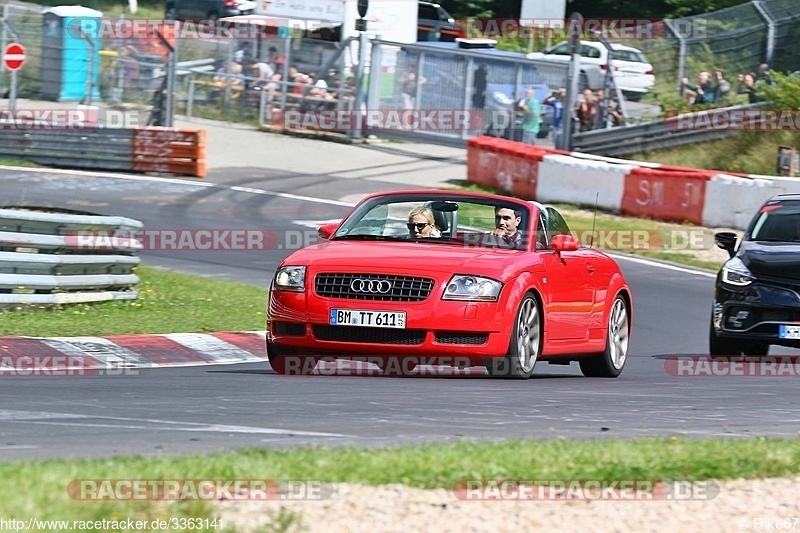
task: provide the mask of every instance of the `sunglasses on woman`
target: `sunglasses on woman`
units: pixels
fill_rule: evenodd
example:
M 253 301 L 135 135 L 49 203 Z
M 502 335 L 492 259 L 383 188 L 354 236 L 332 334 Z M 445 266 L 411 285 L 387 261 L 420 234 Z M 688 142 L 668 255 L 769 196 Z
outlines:
M 414 231 L 416 229 L 417 232 L 422 232 L 426 227 L 430 225 L 430 223 L 425 222 L 427 223 L 409 223 L 408 222 L 407 227 L 410 231 Z

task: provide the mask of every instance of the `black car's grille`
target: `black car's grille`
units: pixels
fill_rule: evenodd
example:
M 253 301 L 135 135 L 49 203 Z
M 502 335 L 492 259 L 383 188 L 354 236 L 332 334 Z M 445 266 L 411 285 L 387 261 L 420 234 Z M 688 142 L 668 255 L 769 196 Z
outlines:
M 430 294 L 434 283 L 432 279 L 390 275 L 361 274 L 321 273 L 315 277 L 315 290 L 318 295 L 325 297 L 364 300 L 391 301 L 400 301 L 411 302 L 425 300 Z M 392 286 L 388 289 L 384 283 L 379 286 L 378 282 L 389 282 Z M 370 280 L 374 282 L 371 292 L 369 284 Z
M 305 336 L 306 332 L 305 324 L 299 323 L 273 322 L 273 332 L 275 335 L 294 336 Z
M 318 340 L 329 341 L 405 345 L 418 345 L 423 343 L 427 332 L 422 330 L 389 329 L 353 326 L 336 326 L 314 325 L 313 330 L 314 335 Z
M 457 344 L 480 345 L 485 344 L 488 339 L 488 334 L 484 333 L 447 332 L 437 332 L 435 335 L 435 342 L 443 344 Z

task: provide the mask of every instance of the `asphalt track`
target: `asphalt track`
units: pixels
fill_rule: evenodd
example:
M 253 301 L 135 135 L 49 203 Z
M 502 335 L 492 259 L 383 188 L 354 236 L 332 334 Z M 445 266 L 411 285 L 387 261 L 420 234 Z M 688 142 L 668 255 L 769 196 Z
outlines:
M 159 455 L 263 445 L 286 448 L 302 445 L 348 445 L 379 446 L 451 441 L 459 439 L 494 440 L 518 438 L 616 438 L 636 436 L 796 436 L 800 427 L 800 409 L 795 400 L 798 377 L 675 377 L 664 371 L 667 356 L 705 353 L 713 280 L 708 274 L 626 259 L 619 260 L 634 293 L 634 328 L 627 367 L 619 380 L 582 378 L 577 366 L 538 365 L 533 379 L 523 382 L 491 380 L 485 377 L 432 377 L 408 378 L 328 376 L 284 377 L 273 374 L 266 364 L 158 369 L 124 377 L 0 378 L 0 457 L 6 460 L 41 457 L 101 456 L 125 453 Z M 206 251 L 149 250 L 142 253 L 145 264 L 265 286 L 276 265 L 304 233 L 320 221 L 341 217 L 355 197 L 371 191 L 394 189 L 403 185 L 233 168 L 225 174 L 225 186 L 206 186 L 216 180 L 213 175 L 205 182 L 113 178 L 49 172 L 0 171 L 0 206 L 32 205 L 58 207 L 138 218 L 150 229 L 268 229 L 276 234 L 272 250 Z M 798 354 L 791 350 L 773 349 L 773 353 Z

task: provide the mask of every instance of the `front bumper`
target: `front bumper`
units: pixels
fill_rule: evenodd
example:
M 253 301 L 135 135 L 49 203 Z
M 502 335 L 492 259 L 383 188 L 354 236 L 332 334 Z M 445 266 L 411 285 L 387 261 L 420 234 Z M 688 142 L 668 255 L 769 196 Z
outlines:
M 379 355 L 384 357 L 409 356 L 463 356 L 477 363 L 484 357 L 502 357 L 508 352 L 510 338 L 509 313 L 505 312 L 501 302 L 474 302 L 442 300 L 433 294 L 423 302 L 372 301 L 326 298 L 291 292 L 273 291 L 270 296 L 267 325 L 267 340 L 277 346 L 312 354 L 346 357 L 354 355 Z M 356 326 L 334 326 L 329 324 L 330 308 L 382 311 L 405 311 L 407 326 L 403 329 Z
M 717 334 L 722 337 L 737 338 L 791 347 L 800 348 L 800 339 L 783 339 L 779 337 L 780 325 L 800 326 L 800 284 L 796 285 L 787 282 L 773 283 L 757 280 L 751 285 L 740 289 L 732 288 L 720 283 L 717 287 L 712 319 L 713 326 Z

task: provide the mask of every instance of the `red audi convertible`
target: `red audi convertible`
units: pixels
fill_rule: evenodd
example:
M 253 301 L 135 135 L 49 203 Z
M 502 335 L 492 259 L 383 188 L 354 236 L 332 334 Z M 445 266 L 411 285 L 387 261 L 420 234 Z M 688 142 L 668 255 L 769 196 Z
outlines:
M 279 374 L 308 374 L 321 358 L 368 358 L 388 374 L 403 375 L 412 373 L 418 364 L 442 364 L 460 367 L 485 366 L 491 376 L 527 379 L 538 360 L 560 365 L 578 361 L 583 375 L 595 377 L 618 377 L 626 362 L 631 324 L 632 294 L 616 262 L 599 250 L 582 246 L 569 230 L 562 216 L 552 207 L 498 195 L 444 190 L 413 190 L 369 195 L 341 221 L 321 226 L 318 232 L 323 241 L 292 253 L 281 263 L 272 280 L 268 309 L 266 348 L 271 367 Z

